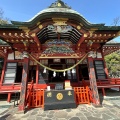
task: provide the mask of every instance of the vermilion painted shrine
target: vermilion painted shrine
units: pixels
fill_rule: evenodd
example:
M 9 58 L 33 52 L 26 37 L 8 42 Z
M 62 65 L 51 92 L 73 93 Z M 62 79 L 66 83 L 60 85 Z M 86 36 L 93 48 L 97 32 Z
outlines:
M 20 92 L 20 97 L 19 110 L 24 110 L 25 106 L 32 107 L 44 107 L 44 102 L 47 97 L 52 97 L 52 90 L 56 89 L 61 96 L 56 95 L 56 99 L 61 100 L 65 96 L 61 93 L 61 89 L 65 91 L 67 84 L 68 90 L 68 96 L 72 95 L 70 90 L 74 90 L 76 104 L 93 103 L 96 105 L 100 105 L 98 89 L 102 89 L 104 96 L 105 94 L 105 88 L 120 87 L 120 79 L 115 79 L 109 78 L 108 74 L 109 74 L 104 60 L 104 56 L 109 54 L 120 49 L 120 43 L 106 43 L 120 35 L 120 26 L 105 26 L 105 24 L 91 24 L 82 16 L 78 12 L 73 10 L 63 2 L 59 0 L 50 5 L 49 8 L 45 9 L 41 11 L 30 20 L 26 22 L 12 21 L 12 24 L 0 25 L 0 57 L 3 58 L 2 64 L 4 60 L 3 68 L 1 68 L 0 91 L 1 94 L 8 94 L 8 101 L 10 101 L 11 94 L 18 92 Z M 44 93 L 49 87 L 50 91 L 45 98 Z M 64 81 L 68 80 L 67 83 Z

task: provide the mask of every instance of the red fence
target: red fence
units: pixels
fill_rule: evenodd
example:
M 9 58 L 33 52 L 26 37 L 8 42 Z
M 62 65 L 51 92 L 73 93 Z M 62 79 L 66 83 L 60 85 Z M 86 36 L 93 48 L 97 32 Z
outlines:
M 27 102 L 27 104 L 28 108 L 39 107 L 45 108 L 44 107 L 44 90 L 38 89 L 36 90 L 32 90 L 34 91 L 29 92 L 29 96 Z M 74 87 L 75 96 L 76 104 L 90 104 L 90 103 L 89 88 L 87 87 Z
M 29 97 L 27 102 L 28 108 L 38 107 L 42 107 L 43 109 L 44 105 L 44 90 L 38 89 L 36 90 L 34 90 L 29 93 Z
M 89 93 L 89 88 L 87 87 L 74 87 L 75 97 L 76 103 L 79 104 L 90 104 Z

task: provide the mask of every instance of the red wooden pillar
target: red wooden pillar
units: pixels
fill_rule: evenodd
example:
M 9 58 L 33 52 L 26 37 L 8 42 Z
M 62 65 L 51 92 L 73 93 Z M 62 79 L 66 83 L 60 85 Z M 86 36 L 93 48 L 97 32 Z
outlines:
M 36 86 L 38 84 L 39 76 L 39 65 L 37 63 L 36 72 Z
M 80 82 L 79 71 L 79 65 L 77 65 L 76 68 L 76 74 L 78 82 L 79 83 Z M 76 64 L 78 62 L 76 58 Z
M 8 102 L 10 102 L 11 98 L 11 93 L 8 93 L 7 103 Z
M 99 106 L 100 104 L 100 99 L 99 98 L 97 85 L 95 71 L 94 67 L 93 58 L 92 57 L 88 57 L 88 65 L 89 73 L 90 85 L 93 95 L 93 100 L 95 105 Z
M 2 85 L 4 78 L 5 71 L 6 69 L 7 58 L 8 57 L 4 58 L 4 63 L 2 71 L 0 84 Z
M 24 58 L 23 67 L 22 80 L 21 87 L 20 100 L 18 110 L 20 111 L 24 111 L 25 109 L 26 96 L 27 90 L 28 74 L 29 70 L 29 58 L 26 57 Z

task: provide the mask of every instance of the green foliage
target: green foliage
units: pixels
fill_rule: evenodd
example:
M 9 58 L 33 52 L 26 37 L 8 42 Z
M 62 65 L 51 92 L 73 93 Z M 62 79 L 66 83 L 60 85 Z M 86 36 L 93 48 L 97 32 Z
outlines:
M 10 23 L 6 20 L 4 20 L 0 19 L 0 24 L 7 24 Z
M 120 76 L 120 51 L 116 52 L 115 52 L 109 55 L 105 56 L 105 59 L 107 67 L 111 77 L 116 77 Z

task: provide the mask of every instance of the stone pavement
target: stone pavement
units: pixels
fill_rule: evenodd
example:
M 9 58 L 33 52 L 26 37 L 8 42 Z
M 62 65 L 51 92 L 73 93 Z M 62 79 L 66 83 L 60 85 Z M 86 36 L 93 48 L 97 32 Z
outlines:
M 102 102 L 102 107 L 96 108 L 92 105 L 83 104 L 78 106 L 76 109 L 71 109 L 55 110 L 51 110 L 45 111 L 41 108 L 37 108 L 28 110 L 25 114 L 20 114 L 17 107 L 12 107 L 14 103 L 13 102 L 9 103 L 7 103 L 5 99 L 5 101 L 0 101 L 0 120 L 120 120 L 120 92 L 118 91 L 119 92 L 108 90 L 110 91 L 106 90 L 107 96 L 106 95 L 103 99 L 101 92 L 100 94 L 100 98 Z
M 9 109 L 12 105 L 13 106 L 14 103 L 13 102 L 9 103 L 5 100 L 0 100 L 0 117 L 2 113 L 8 111 L 8 107 Z
M 2 114 L 0 120 L 120 120 L 120 100 L 104 100 L 103 102 L 103 106 L 98 108 L 93 107 L 95 106 L 83 104 L 78 106 L 76 109 L 70 109 L 56 110 L 52 110 L 44 111 L 43 109 L 39 108 L 32 109 L 28 111 L 27 110 L 25 114 L 22 114 L 18 113 L 17 109 L 18 109 L 17 107 L 11 108 L 9 110 Z

